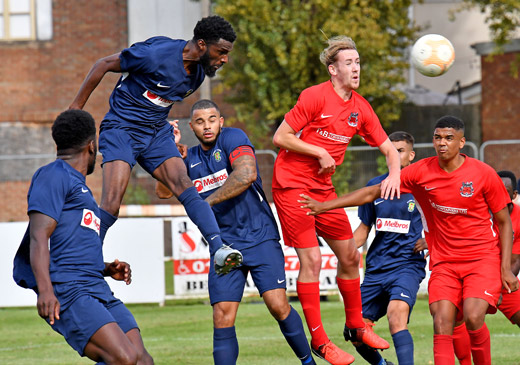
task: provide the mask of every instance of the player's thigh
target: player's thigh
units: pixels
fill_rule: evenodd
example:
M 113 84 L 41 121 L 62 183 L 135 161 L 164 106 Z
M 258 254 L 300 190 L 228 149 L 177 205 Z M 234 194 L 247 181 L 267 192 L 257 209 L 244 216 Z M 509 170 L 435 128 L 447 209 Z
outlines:
M 360 289 L 361 291 L 363 318 L 369 319 L 373 322 L 377 321 L 386 314 L 389 299 L 388 294 L 384 291 L 383 282 L 383 278 L 379 276 L 367 274 L 364 279 Z
M 503 287 L 502 292 L 502 301 L 498 309 L 510 320 L 512 324 L 520 325 L 520 290 L 509 293 Z
M 337 208 L 323 213 L 316 216 L 316 231 L 318 235 L 326 239 L 338 241 L 345 241 L 353 238 L 353 234 L 351 228 L 351 226 L 344 208 Z M 334 189 L 327 190 L 322 190 L 312 191 L 313 196 L 311 197 L 319 201 L 326 201 L 335 199 L 337 196 Z
M 360 258 L 360 254 L 356 246 L 355 242 L 353 238 L 344 240 L 340 240 L 325 238 L 325 240 L 336 256 L 338 260 L 338 265 L 344 268 L 350 267 L 354 268 L 358 270 Z
M 116 160 L 104 163 L 103 168 L 102 194 L 101 207 L 116 216 L 118 211 L 129 181 L 131 172 L 131 167 L 127 162 L 120 160 Z
M 463 283 L 463 278 L 457 270 L 457 264 L 445 263 L 434 265 L 431 273 L 428 285 L 428 289 L 429 305 L 439 301 L 449 301 L 455 306 L 460 313 L 462 313 Z
M 143 149 L 137 157 L 137 161 L 148 173 L 153 174 L 157 168 L 165 162 L 173 157 L 177 157 L 182 162 L 181 154 L 179 152 L 175 143 L 172 126 L 166 121 L 156 122 L 154 126 L 154 135 L 149 141 L 148 145 Z
M 134 328 L 127 332 L 126 331 L 126 335 L 133 345 L 137 353 L 138 363 L 143 365 L 148 364 L 153 364 L 153 359 L 150 354 L 146 350 L 142 339 L 141 334 L 138 328 Z
M 85 355 L 95 361 L 102 360 L 109 363 L 136 363 L 137 359 L 137 352 L 134 346 L 130 340 L 115 322 L 105 324 L 92 335 L 85 348 Z
M 307 211 L 301 208 L 298 202 L 301 199 L 300 194 L 304 193 L 309 194 L 305 189 L 290 188 L 286 189 L 273 189 L 272 193 L 278 216 L 280 223 L 284 241 L 284 244 L 291 247 L 300 248 L 318 247 L 318 241 L 316 235 L 315 223 L 316 219 L 315 216 L 307 215 Z
M 460 269 L 464 275 L 463 286 L 463 299 L 465 300 L 469 298 L 478 298 L 484 300 L 489 304 L 488 313 L 496 313 L 496 306 L 500 297 L 502 287 L 500 263 L 500 258 L 498 257 L 490 257 L 461 264 L 459 264 Z
M 242 298 L 249 270 L 245 261 L 245 256 L 242 251 L 244 259 L 243 265 L 231 271 L 225 275 L 219 275 L 215 272 L 213 254 L 210 259 L 210 267 L 208 275 L 208 288 L 211 306 L 219 302 L 240 302 Z
M 187 174 L 187 170 L 183 161 L 180 157 L 172 157 L 165 161 L 153 171 L 152 176 L 162 183 L 177 197 L 188 188 L 194 186 Z

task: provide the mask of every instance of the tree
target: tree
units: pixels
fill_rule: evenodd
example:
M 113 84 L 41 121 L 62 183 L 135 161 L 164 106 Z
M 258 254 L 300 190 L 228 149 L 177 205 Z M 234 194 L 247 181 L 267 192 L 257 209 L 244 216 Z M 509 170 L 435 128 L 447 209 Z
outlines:
M 463 0 L 463 4 L 457 8 L 455 12 L 458 12 L 471 9 L 477 6 L 482 13 L 486 13 L 486 23 L 488 23 L 492 39 L 497 47 L 496 52 L 500 53 L 504 45 L 508 43 L 515 35 L 516 32 L 520 26 L 520 4 L 519 0 Z
M 223 91 L 236 110 L 238 119 L 247 126 L 254 144 L 262 146 L 269 142 L 273 132 L 296 102 L 299 94 L 305 88 L 328 79 L 326 68 L 319 62 L 319 54 L 326 46 L 326 39 L 336 35 L 345 34 L 353 38 L 361 55 L 362 67 L 360 92 L 372 105 L 385 127 L 399 118 L 400 104 L 406 97 L 398 85 L 404 82 L 405 71 L 409 66 L 406 49 L 411 43 L 418 29 L 410 25 L 407 12 L 412 1 L 398 0 L 237 0 L 231 1 L 217 0 L 214 11 L 232 23 L 238 35 L 229 65 L 221 71 Z

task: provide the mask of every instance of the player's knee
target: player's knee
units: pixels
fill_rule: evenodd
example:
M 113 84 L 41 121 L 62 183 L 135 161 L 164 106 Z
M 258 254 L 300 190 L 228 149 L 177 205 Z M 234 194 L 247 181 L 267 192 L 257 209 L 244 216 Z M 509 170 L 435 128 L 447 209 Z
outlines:
M 469 313 L 465 313 L 465 318 L 464 320 L 466 324 L 466 327 L 471 330 L 478 330 L 484 324 L 485 318 L 485 314 L 480 313 L 476 312 L 471 312 Z
M 435 334 L 452 334 L 454 323 L 452 320 L 444 316 L 440 315 L 435 315 L 433 319 L 434 325 L 434 330 Z
M 139 353 L 138 355 L 138 359 L 137 364 L 140 365 L 153 365 L 154 363 L 154 361 L 150 354 L 144 350 L 144 351 Z
M 138 362 L 138 358 L 137 351 L 132 347 L 128 347 L 119 350 L 117 353 L 112 354 L 109 359 L 104 359 L 105 363 L 109 365 L 115 364 L 120 365 L 136 365 Z
M 281 321 L 285 319 L 286 319 L 290 312 L 290 307 L 287 301 L 277 301 L 277 302 L 269 304 L 268 308 L 271 314 L 277 321 Z

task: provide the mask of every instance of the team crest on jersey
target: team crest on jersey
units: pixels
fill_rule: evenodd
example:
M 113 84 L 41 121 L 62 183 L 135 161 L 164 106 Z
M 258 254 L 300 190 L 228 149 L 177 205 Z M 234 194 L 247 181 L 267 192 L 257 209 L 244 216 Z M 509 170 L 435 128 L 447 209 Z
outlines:
M 470 197 L 473 195 L 474 191 L 473 182 L 462 182 L 462 185 L 460 189 L 460 195 L 463 197 Z
M 351 112 L 351 113 L 347 121 L 347 124 L 352 127 L 357 127 L 358 123 L 358 113 Z
M 218 149 L 213 152 L 213 156 L 216 162 L 220 162 L 222 159 L 222 151 L 219 149 Z
M 414 211 L 415 207 L 415 202 L 414 200 L 410 200 L 407 202 L 408 206 L 408 210 L 410 213 Z

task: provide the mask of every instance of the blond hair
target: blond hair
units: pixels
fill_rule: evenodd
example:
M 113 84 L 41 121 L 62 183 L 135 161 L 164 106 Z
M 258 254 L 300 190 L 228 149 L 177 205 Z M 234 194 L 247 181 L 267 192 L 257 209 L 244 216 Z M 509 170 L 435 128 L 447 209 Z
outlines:
M 340 35 L 331 38 L 327 40 L 328 46 L 321 52 L 320 57 L 320 61 L 327 67 L 335 62 L 337 58 L 337 56 L 340 51 L 350 49 L 357 50 L 355 43 L 351 38 L 344 35 Z

